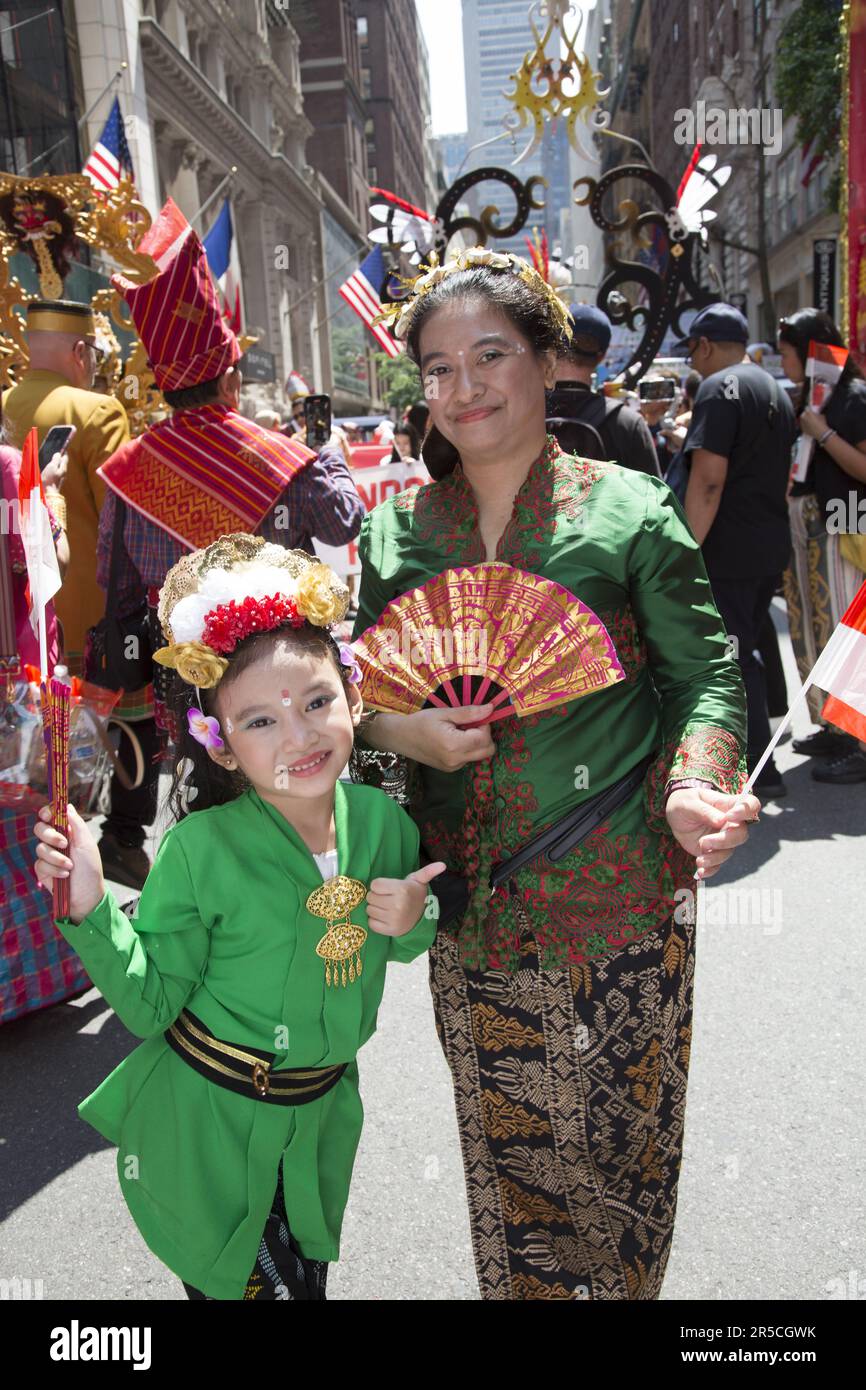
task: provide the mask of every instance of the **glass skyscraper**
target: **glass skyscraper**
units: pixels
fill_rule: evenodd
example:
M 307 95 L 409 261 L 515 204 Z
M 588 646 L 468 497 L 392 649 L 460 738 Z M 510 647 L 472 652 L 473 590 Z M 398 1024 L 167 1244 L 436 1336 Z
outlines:
M 525 238 L 533 228 L 546 229 L 551 249 L 560 241 L 561 213 L 571 205 L 567 133 L 561 121 L 555 131 L 548 122 L 541 146 L 531 157 L 514 166 L 513 161 L 530 139 L 531 127 L 522 128 L 513 141 L 505 131 L 503 119 L 512 109 L 504 92 L 513 90 L 511 75 L 518 70 L 525 54 L 534 48 L 535 41 L 529 21 L 529 0 L 463 0 L 464 61 L 467 96 L 468 143 L 469 148 L 498 135 L 504 137 L 471 152 L 464 171 L 488 165 L 504 166 L 524 182 L 533 175 L 546 177 L 549 186 L 540 193 L 547 203 L 543 210 L 533 211 L 525 228 L 515 239 L 495 241 L 496 247 L 526 253 Z M 500 208 L 499 223 L 510 221 L 514 208 L 514 197 L 501 183 L 485 182 L 472 191 L 469 202 L 475 213 L 493 203 Z M 558 46 L 550 54 L 559 63 Z

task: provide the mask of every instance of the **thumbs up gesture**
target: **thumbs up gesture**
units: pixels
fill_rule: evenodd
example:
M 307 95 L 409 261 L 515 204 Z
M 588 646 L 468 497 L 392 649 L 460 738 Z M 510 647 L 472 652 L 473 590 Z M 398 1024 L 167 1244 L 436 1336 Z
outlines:
M 379 877 L 371 880 L 366 899 L 368 925 L 372 931 L 386 936 L 399 937 L 408 933 L 417 923 L 423 912 L 427 896 L 427 884 L 447 867 L 444 862 L 438 861 L 424 866 L 403 879 Z

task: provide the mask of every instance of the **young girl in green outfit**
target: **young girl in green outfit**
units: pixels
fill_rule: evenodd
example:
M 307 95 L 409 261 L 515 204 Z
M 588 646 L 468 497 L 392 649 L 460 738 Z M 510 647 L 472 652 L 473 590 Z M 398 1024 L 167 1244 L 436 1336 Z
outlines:
M 388 960 L 409 961 L 428 948 L 435 933 L 435 908 L 425 885 L 445 866 L 418 867 L 418 832 L 407 815 L 380 790 L 340 782 L 363 708 L 350 648 L 339 648 L 327 629 L 346 612 L 346 587 L 315 558 L 238 534 L 186 557 L 168 573 L 159 613 L 170 644 L 156 658 L 174 668 L 186 705 L 181 763 L 191 775 L 175 779 L 175 809 L 189 811 L 165 834 L 131 922 L 105 888 L 98 850 L 86 826 L 70 807 L 68 839 L 50 827 L 48 807 L 39 812 L 36 874 L 42 886 L 69 877 L 70 914 L 56 923 L 126 1027 L 145 1041 L 78 1107 L 81 1116 L 118 1147 L 118 1176 L 129 1209 L 149 1248 L 180 1277 L 192 1299 L 324 1299 L 327 1263 L 335 1258 L 362 1121 L 356 1052 L 374 1031 Z

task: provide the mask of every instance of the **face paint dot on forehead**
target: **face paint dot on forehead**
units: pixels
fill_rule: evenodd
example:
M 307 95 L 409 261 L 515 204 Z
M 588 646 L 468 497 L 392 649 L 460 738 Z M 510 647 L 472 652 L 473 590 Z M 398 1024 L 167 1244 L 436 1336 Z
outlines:
M 292 703 L 288 690 L 283 690 L 280 692 L 281 696 L 281 702 L 283 706 L 289 707 Z

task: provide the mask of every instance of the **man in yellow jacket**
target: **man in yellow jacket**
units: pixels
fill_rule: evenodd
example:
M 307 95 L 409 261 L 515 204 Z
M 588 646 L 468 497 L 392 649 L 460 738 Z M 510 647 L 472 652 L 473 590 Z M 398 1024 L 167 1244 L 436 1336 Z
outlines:
M 40 442 L 54 425 L 75 425 L 75 432 L 67 448 L 68 461 L 64 489 L 70 558 L 64 581 L 53 603 L 63 629 L 63 656 L 72 674 L 81 674 L 86 631 L 104 616 L 105 596 L 96 579 L 98 521 L 106 490 L 97 470 L 130 436 L 127 414 L 119 401 L 91 389 L 97 364 L 95 325 L 90 306 L 64 301 L 32 301 L 27 308 L 27 329 L 30 363 L 20 382 L 5 394 L 2 405 L 7 441 L 20 448 L 29 430 L 36 425 Z M 112 780 L 111 813 L 103 826 L 103 859 L 107 873 L 116 881 L 125 882 L 124 850 L 114 843 L 116 833 L 134 825 L 136 835 L 144 835 L 138 824 L 146 814 L 140 792 L 124 790 L 116 777 Z M 121 755 L 127 768 L 132 755 L 124 741 Z M 146 759 L 154 750 L 141 744 Z
M 5 393 L 2 409 L 8 442 L 20 449 L 30 428 L 37 426 L 40 444 L 49 429 L 56 425 L 75 425 L 76 432 L 70 442 L 64 493 L 67 503 L 70 561 L 64 582 L 55 599 L 55 609 L 63 627 L 65 658 L 72 673 L 80 673 L 85 634 L 104 615 L 105 595 L 96 583 L 96 557 L 98 522 L 106 488 L 96 471 L 129 437 L 128 418 L 118 400 L 91 390 L 97 362 L 94 320 L 90 306 L 64 301 L 32 301 L 27 308 L 27 334 L 31 361 L 19 384 Z

